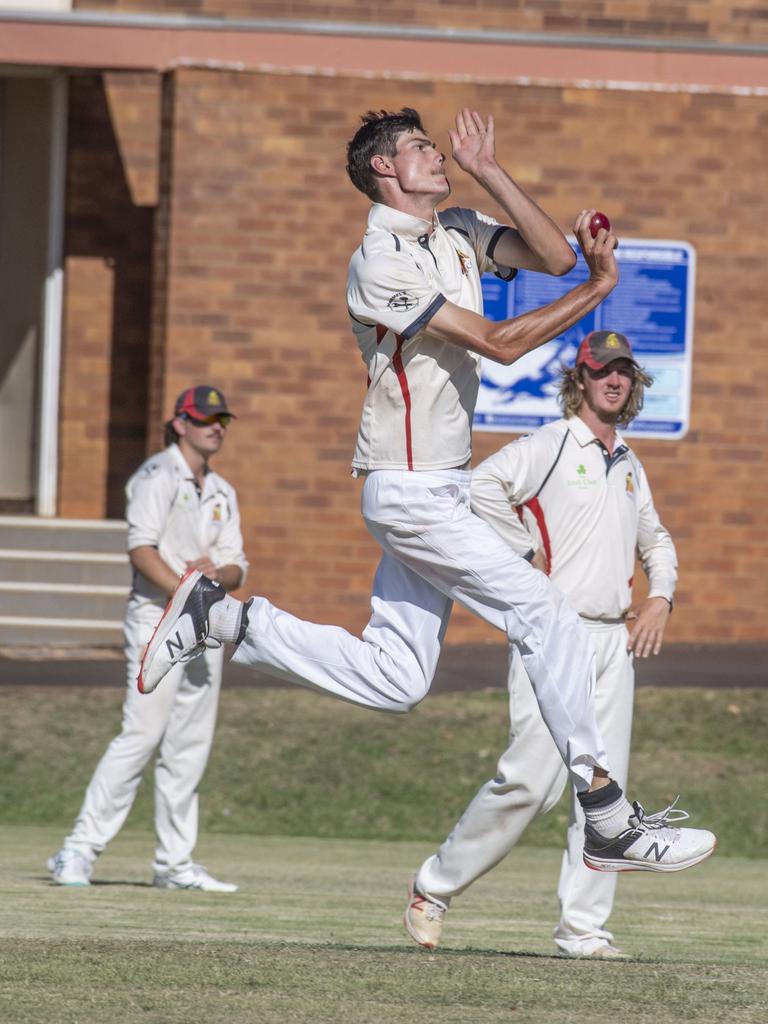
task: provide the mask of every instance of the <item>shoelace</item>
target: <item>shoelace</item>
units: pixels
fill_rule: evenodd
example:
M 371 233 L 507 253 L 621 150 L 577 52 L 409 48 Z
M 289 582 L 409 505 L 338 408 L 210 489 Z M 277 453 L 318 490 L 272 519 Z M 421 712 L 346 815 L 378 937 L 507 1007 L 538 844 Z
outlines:
M 217 649 L 223 646 L 223 642 L 215 638 L 206 635 L 202 640 L 197 643 L 193 648 L 179 656 L 178 662 L 185 663 L 195 658 L 207 648 L 213 649 Z
M 78 850 L 69 848 L 61 849 L 53 860 L 56 865 L 63 866 L 77 860 L 81 860 L 87 864 L 88 862 L 86 857 Z
M 181 888 L 193 888 L 201 884 L 209 874 L 204 866 L 193 862 L 182 877 L 190 880 L 182 882 L 180 878 L 172 878 L 173 883 Z
M 425 915 L 428 921 L 441 921 L 445 913 L 445 908 L 423 897 L 415 896 L 412 902 L 413 909 L 421 910 Z
M 689 818 L 689 814 L 676 806 L 680 796 L 677 796 L 673 802 L 662 810 L 651 814 L 646 814 L 642 805 L 638 802 L 633 802 L 634 815 L 630 816 L 629 823 L 631 828 L 644 832 L 656 831 L 663 833 L 662 838 L 674 842 L 680 837 L 680 829 L 674 826 L 673 822 L 680 822 Z

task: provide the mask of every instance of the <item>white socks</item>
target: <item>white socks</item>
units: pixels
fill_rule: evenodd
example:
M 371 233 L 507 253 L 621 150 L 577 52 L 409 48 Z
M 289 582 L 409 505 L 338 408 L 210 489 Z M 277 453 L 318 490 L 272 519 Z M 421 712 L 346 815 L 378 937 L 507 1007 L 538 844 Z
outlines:
M 627 801 L 621 789 L 615 781 L 611 780 L 609 784 L 595 791 L 577 794 L 587 821 L 594 830 L 604 837 L 613 838 L 630 827 L 629 818 L 634 812 L 632 805 Z
M 209 613 L 210 637 L 223 642 L 236 643 L 240 636 L 244 604 L 231 596 L 227 595 L 211 606 Z
M 607 838 L 613 838 L 626 830 L 629 826 L 629 818 L 634 812 L 632 806 L 623 794 L 617 800 L 605 806 L 589 808 L 584 808 L 586 819 L 599 834 Z

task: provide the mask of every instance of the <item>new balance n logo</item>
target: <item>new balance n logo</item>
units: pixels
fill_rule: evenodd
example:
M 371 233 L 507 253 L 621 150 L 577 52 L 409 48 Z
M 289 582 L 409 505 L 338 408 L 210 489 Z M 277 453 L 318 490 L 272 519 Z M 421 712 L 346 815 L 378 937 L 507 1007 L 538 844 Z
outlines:
M 657 863 L 660 863 L 665 854 L 670 849 L 669 844 L 665 846 L 662 850 L 660 850 L 657 842 L 653 842 L 645 854 L 645 858 L 650 858 L 652 854 L 655 858 Z
M 168 656 L 172 659 L 174 656 L 174 649 L 180 653 L 185 649 L 179 632 L 177 631 L 175 637 L 166 639 L 166 645 Z

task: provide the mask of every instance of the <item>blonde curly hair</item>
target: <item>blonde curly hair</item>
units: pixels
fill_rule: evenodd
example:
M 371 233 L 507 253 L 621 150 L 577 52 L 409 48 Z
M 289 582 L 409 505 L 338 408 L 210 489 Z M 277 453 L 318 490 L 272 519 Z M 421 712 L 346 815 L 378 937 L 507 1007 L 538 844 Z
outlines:
M 577 415 L 584 399 L 584 395 L 580 385 L 585 368 L 585 364 L 570 367 L 561 363 L 557 397 L 565 419 Z M 627 426 L 640 413 L 644 402 L 645 389 L 653 384 L 653 377 L 640 367 L 635 365 L 633 382 L 628 399 L 617 420 L 618 425 Z

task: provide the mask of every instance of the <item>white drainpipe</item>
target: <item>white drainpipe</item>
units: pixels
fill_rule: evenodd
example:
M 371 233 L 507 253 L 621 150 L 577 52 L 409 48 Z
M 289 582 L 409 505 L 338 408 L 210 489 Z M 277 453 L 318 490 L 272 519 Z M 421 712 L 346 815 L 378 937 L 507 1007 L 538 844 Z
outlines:
M 52 517 L 56 515 L 57 507 L 61 342 L 63 298 L 63 247 L 66 151 L 67 107 L 67 77 L 65 73 L 57 73 L 52 80 L 48 235 L 46 277 L 43 300 L 40 401 L 36 501 L 36 511 L 39 516 Z

